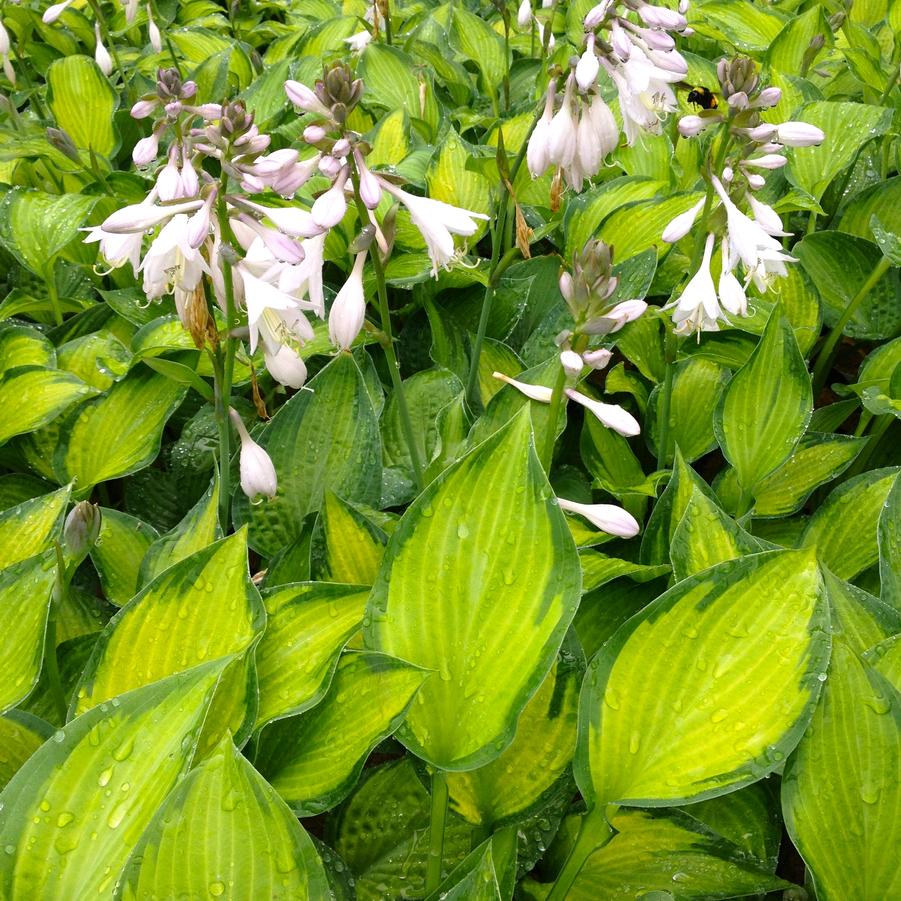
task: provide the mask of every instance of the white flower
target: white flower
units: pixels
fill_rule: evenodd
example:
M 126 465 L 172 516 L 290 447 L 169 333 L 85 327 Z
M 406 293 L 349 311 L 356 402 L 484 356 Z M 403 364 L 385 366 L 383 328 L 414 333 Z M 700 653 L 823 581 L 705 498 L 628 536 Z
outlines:
M 533 130 L 528 143 L 526 160 L 529 171 L 536 178 L 544 173 L 550 164 L 550 128 L 553 117 L 553 111 L 555 95 L 555 82 L 552 78 L 545 96 L 545 108 L 543 114 Z
M 752 211 L 755 220 L 770 236 L 785 236 L 789 234 L 783 230 L 782 222 L 778 214 L 772 207 L 758 200 L 749 194 L 747 199 Z
M 745 160 L 741 162 L 742 167 L 751 167 L 771 170 L 783 167 L 787 164 L 787 158 L 780 154 L 771 153 L 758 157 Z
M 721 246 L 722 256 L 722 265 L 718 288 L 719 298 L 723 308 L 732 315 L 747 316 L 747 297 L 743 287 L 735 275 L 733 270 L 737 260 L 733 259 L 729 247 L 729 241 L 723 241 Z
M 293 341 L 310 340 L 313 336 L 313 332 L 294 299 L 273 285 L 251 273 L 248 266 L 241 262 L 235 268 L 242 281 L 245 308 L 247 312 L 250 352 L 254 353 L 261 338 L 270 353 L 274 353 L 280 345 Z
M 670 9 L 644 3 L 638 6 L 637 13 L 645 24 L 654 27 L 670 30 L 680 31 L 688 25 L 684 15 Z
M 124 4 L 124 10 L 126 23 L 130 25 L 136 17 L 138 5 L 138 0 L 127 0 Z
M 8 31 L 0 20 L 0 58 L 2 58 L 2 65 L 5 75 L 12 85 L 16 85 L 16 76 L 10 58 L 11 43 Z
M 514 388 L 531 400 L 543 403 L 550 403 L 553 395 L 552 389 L 547 387 L 525 383 L 514 379 L 502 373 L 496 371 L 491 375 L 495 378 Z
M 138 269 L 143 272 L 143 289 L 148 299 L 156 299 L 167 293 L 173 293 L 178 314 L 183 320 L 187 302 L 204 274 L 210 271 L 206 262 L 197 249 L 191 246 L 189 238 L 189 217 L 182 212 L 169 219 L 152 243 Z
M 705 201 L 701 199 L 687 211 L 674 217 L 666 226 L 661 236 L 663 241 L 670 244 L 675 243 L 688 234 L 693 226 L 699 214 L 703 208 Z
M 427 246 L 428 253 L 432 263 L 432 274 L 436 276 L 439 268 L 446 267 L 454 257 L 455 253 L 453 234 L 468 237 L 474 234 L 478 227 L 476 219 L 489 219 L 487 215 L 459 208 L 435 199 L 413 195 L 385 181 L 380 179 L 382 188 L 401 202 L 409 212 L 412 223 L 420 232 Z
M 687 138 L 696 136 L 712 124 L 716 123 L 721 121 L 721 117 L 702 117 L 694 114 L 681 117 L 678 123 L 678 128 L 680 135 Z
M 600 335 L 610 334 L 621 330 L 625 325 L 641 316 L 647 310 L 647 303 L 641 300 L 634 299 L 620 302 L 603 315 L 586 323 L 583 329 L 587 334 Z
M 786 146 L 793 147 L 805 147 L 818 145 L 825 140 L 825 133 L 817 127 L 804 122 L 790 121 L 777 126 L 776 132 L 779 141 Z
M 298 152 L 294 149 L 284 148 L 268 154 L 257 159 L 252 166 L 243 171 L 244 179 L 241 185 L 258 193 L 268 186 L 283 197 L 293 197 L 297 190 L 302 186 L 316 173 L 320 157 L 319 153 L 309 159 L 300 161 Z
M 575 79 L 580 89 L 583 93 L 587 91 L 596 83 L 600 65 L 595 52 L 595 35 L 591 32 L 588 36 L 586 47 L 575 68 Z
M 324 247 L 326 235 L 323 233 L 302 241 L 305 256 L 303 262 L 298 265 L 281 267 L 278 279 L 278 286 L 280 290 L 297 298 L 307 297 L 310 309 L 321 319 L 324 315 L 324 298 L 322 270 L 324 263 Z
M 359 150 L 355 148 L 353 152 L 355 162 L 359 176 L 360 197 L 367 209 L 376 209 L 381 201 L 382 193 L 380 183 L 366 165 Z
M 332 187 L 318 197 L 312 206 L 311 213 L 313 221 L 323 229 L 328 229 L 338 224 L 344 217 L 347 206 L 344 188 L 349 172 L 348 168 L 344 167 L 339 173 Z
M 147 165 L 157 158 L 159 150 L 159 135 L 155 130 L 150 136 L 143 138 L 137 142 L 132 151 L 132 158 L 135 165 L 140 166 Z
M 75 0 L 65 0 L 62 2 L 52 5 L 46 9 L 42 17 L 43 24 L 53 24 L 68 7 Z
M 230 409 L 230 416 L 239 434 L 241 445 L 239 458 L 240 464 L 240 482 L 242 490 L 249 499 L 254 500 L 261 496 L 271 498 L 275 497 L 277 490 L 277 477 L 273 462 L 267 452 L 258 444 L 252 440 L 236 410 Z
M 590 522 L 601 531 L 623 538 L 631 538 L 638 534 L 640 526 L 633 516 L 623 509 L 614 505 L 602 504 L 583 504 L 558 497 L 558 504 L 562 510 L 582 516 Z
M 276 227 L 281 232 L 292 237 L 308 238 L 325 233 L 325 229 L 315 223 L 310 212 L 294 207 L 270 207 L 246 199 L 241 197 L 241 205 L 267 217 Z
M 139 232 L 122 234 L 106 232 L 102 226 L 95 226 L 84 230 L 89 233 L 83 242 L 88 243 L 99 242 L 101 254 L 112 268 L 116 268 L 131 262 L 133 273 L 137 275 L 143 239 L 143 233 Z
M 664 309 L 675 307 L 673 321 L 676 333 L 683 334 L 704 331 L 715 331 L 719 329 L 718 320 L 722 315 L 716 290 L 710 270 L 711 259 L 715 238 L 714 234 L 709 234 L 706 240 L 703 258 L 698 270 L 686 285 L 678 299 L 666 305 Z
M 349 46 L 350 50 L 355 53 L 362 53 L 372 40 L 372 36 L 371 32 L 367 30 L 363 30 L 345 39 L 345 43 Z
M 640 426 L 637 420 L 621 406 L 608 404 L 593 399 L 573 389 L 564 389 L 567 397 L 585 407 L 606 427 L 626 437 L 630 437 L 640 434 Z
M 517 17 L 517 23 L 521 29 L 526 29 L 529 25 L 532 17 L 531 0 L 522 0 L 518 8 Z
M 581 356 L 572 350 L 565 350 L 560 353 L 560 362 L 567 375 L 571 377 L 576 377 L 581 374 L 583 367 L 583 360 Z
M 593 351 L 587 351 L 582 354 L 582 358 L 585 364 L 596 370 L 603 370 L 609 363 L 612 357 L 612 352 L 604 347 Z
M 175 215 L 182 213 L 192 212 L 200 208 L 204 202 L 198 199 L 165 206 L 160 206 L 150 202 L 148 197 L 144 202 L 127 206 L 115 212 L 105 219 L 101 226 L 105 232 L 119 234 L 144 232 Z
M 591 8 L 585 16 L 583 21 L 583 25 L 586 30 L 593 30 L 605 19 L 610 9 L 614 4 L 614 0 L 602 0 L 603 1 Z
M 548 132 L 549 161 L 564 168 L 569 168 L 572 164 L 576 151 L 578 136 L 578 122 L 574 109 L 573 86 L 575 82 L 574 76 L 570 76 L 567 80 L 561 107 L 551 121 Z
M 267 370 L 277 382 L 287 387 L 298 389 L 304 386 L 307 376 L 307 367 L 300 355 L 291 347 L 283 344 L 272 354 L 264 344 L 264 360 Z
M 754 105 L 761 108 L 768 108 L 773 107 L 780 102 L 782 93 L 780 88 L 776 87 L 769 87 L 762 90 L 759 94 Z
M 351 274 L 338 293 L 329 312 L 329 333 L 332 343 L 342 350 L 348 350 L 362 328 L 365 320 L 366 304 L 363 287 L 363 269 L 366 253 L 358 253 Z
M 95 61 L 105 76 L 109 76 L 113 70 L 113 62 L 109 52 L 102 42 L 99 23 L 95 23 Z

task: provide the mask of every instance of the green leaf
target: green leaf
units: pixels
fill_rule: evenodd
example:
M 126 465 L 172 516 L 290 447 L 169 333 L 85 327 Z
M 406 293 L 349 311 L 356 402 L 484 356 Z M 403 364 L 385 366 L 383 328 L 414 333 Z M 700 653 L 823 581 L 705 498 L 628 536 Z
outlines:
M 611 822 L 617 832 L 609 843 L 589 856 L 567 896 L 568 901 L 586 901 L 645 898 L 654 892 L 670 892 L 677 898 L 720 898 L 762 894 L 792 886 L 788 883 L 772 874 L 763 863 L 689 817 L 676 811 L 664 813 L 631 810 L 618 813 Z
M 141 565 L 139 580 L 139 584 L 146 584 L 168 568 L 189 556 L 211 545 L 221 535 L 218 519 L 219 489 L 218 475 L 216 476 L 205 493 L 174 529 L 157 539 L 148 550 Z
M 260 553 L 270 556 L 299 537 L 303 518 L 321 508 L 325 490 L 330 489 L 351 503 L 377 504 L 381 494 L 381 450 L 376 417 L 361 373 L 350 354 L 340 354 L 308 384 L 309 390 L 297 392 L 277 413 L 255 439 L 270 452 L 279 480 L 278 495 L 270 502 L 254 506 L 240 493 L 235 496 L 234 515 L 237 524 L 250 523 L 250 545 Z
M 97 542 L 92 548 L 90 554 L 98 574 L 105 598 L 111 603 L 121 607 L 137 593 L 139 586 L 139 574 L 142 562 L 149 548 L 158 537 L 156 529 L 134 516 L 104 506 L 101 510 L 101 527 Z
M 470 853 L 448 876 L 433 893 L 428 895 L 426 901 L 483 901 L 504 901 L 505 896 L 502 892 L 498 875 L 495 866 L 493 850 L 500 837 L 494 836 L 487 839 Z
M 838 231 L 873 241 L 874 237 L 871 226 L 874 216 L 882 223 L 882 227 L 896 234 L 901 233 L 901 217 L 898 204 L 901 203 L 901 176 L 896 176 L 878 182 L 857 194 L 850 200 L 844 209 L 837 225 Z
M 793 117 L 820 128 L 825 132 L 825 140 L 818 146 L 794 149 L 790 155 L 788 171 L 792 182 L 819 200 L 833 179 L 852 163 L 859 148 L 867 141 L 886 132 L 891 125 L 892 115 L 890 110 L 876 106 L 841 101 L 817 101 L 804 105 Z
M 76 55 L 54 61 L 47 70 L 48 104 L 58 126 L 66 132 L 78 148 L 93 151 L 103 157 L 111 157 L 119 142 L 115 127 L 113 114 L 117 104 L 115 91 L 94 61 L 86 56 Z
M 810 870 L 818 897 L 826 901 L 850 898 L 876 901 L 897 896 L 901 890 L 901 869 L 897 865 L 897 849 L 901 843 L 901 740 L 901 694 L 866 664 L 840 639 L 836 639 L 823 693 L 810 727 L 786 766 L 782 787 L 783 811 L 788 832 Z
M 513 742 L 499 757 L 479 769 L 461 773 L 448 773 L 447 778 L 451 808 L 469 822 L 492 829 L 499 823 L 522 818 L 549 791 L 568 768 L 575 749 L 579 688 L 584 670 L 584 660 L 566 651 L 557 661 L 519 718 Z
M 4 625 L 4 639 L 0 656 L 0 712 L 5 711 L 26 697 L 38 680 L 44 654 L 44 638 L 51 596 L 56 578 L 55 551 L 49 551 L 8 567 L 0 572 L 0 609 Z
M 896 690 L 901 691 L 901 634 L 896 634 L 874 646 L 865 653 L 864 660 L 882 675 L 894 686 Z
M 459 6 L 454 6 L 453 11 L 453 20 L 450 34 L 453 42 L 463 55 L 476 65 L 483 74 L 483 86 L 486 92 L 495 96 L 507 72 L 506 56 L 502 39 L 483 18 Z
M 0 405 L 5 413 L 0 429 L 0 444 L 15 436 L 33 431 L 53 420 L 68 408 L 97 394 L 96 390 L 75 376 L 60 370 L 32 368 L 10 370 L 0 381 Z
M 371 585 L 375 580 L 387 540 L 386 533 L 354 507 L 328 490 L 320 516 L 324 547 L 321 561 L 315 561 L 314 574 L 316 579 L 358 585 Z
M 115 381 L 127 373 L 131 360 L 131 353 L 111 332 L 104 330 L 70 340 L 62 345 L 58 350 L 59 367 L 72 373 L 100 391 L 108 390 Z
M 829 651 L 828 620 L 815 559 L 810 552 L 774 551 L 723 563 L 677 584 L 621 627 L 591 662 L 580 700 L 580 732 L 575 764 L 576 779 L 591 808 L 613 802 L 641 806 L 661 806 L 719 795 L 757 780 L 777 768 L 801 737 L 816 703 Z
M 895 467 L 867 472 L 848 480 L 832 491 L 810 520 L 799 542 L 800 547 L 814 547 L 821 563 L 842 579 L 853 578 L 878 561 L 877 531 L 879 518 L 899 470 Z
M 155 579 L 112 618 L 101 635 L 83 675 L 74 705 L 76 716 L 119 694 L 215 659 L 235 656 L 245 651 L 257 641 L 263 629 L 265 614 L 256 589 L 250 581 L 247 566 L 246 532 L 242 530 L 175 564 Z
M 768 64 L 773 68 L 782 72 L 792 73 L 800 70 L 805 59 L 805 55 L 809 50 L 811 40 L 819 35 L 832 46 L 834 42 L 833 32 L 828 22 L 822 6 L 816 5 L 804 12 L 792 16 L 770 45 L 766 55 Z
M 116 894 L 117 901 L 135 901 L 150 897 L 219 897 L 255 899 L 273 898 L 329 898 L 326 876 L 313 843 L 286 805 L 228 739 L 200 764 L 171 793 L 141 837 L 126 868 Z
M 687 462 L 692 462 L 717 446 L 712 423 L 713 416 L 730 376 L 729 369 L 713 361 L 699 357 L 693 357 L 674 364 L 667 447 L 665 453 L 666 466 L 672 463 L 676 445 Z M 663 386 L 657 385 L 650 395 L 646 420 L 650 431 L 649 442 L 652 450 L 656 455 L 659 438 L 657 423 L 659 399 Z
M 858 587 L 837 577 L 826 568 L 822 572 L 830 609 L 830 626 L 833 635 L 840 635 L 845 644 L 860 656 L 870 648 L 887 638 L 901 632 L 901 612 L 890 606 Z
M 80 492 L 100 482 L 132 473 L 150 464 L 158 454 L 164 425 L 184 397 L 184 389 L 155 373 L 138 369 L 113 386 L 108 393 L 83 406 L 66 424 L 63 443 L 57 448 L 54 462 L 60 481 L 75 481 Z M 140 416 L 133 415 L 136 410 L 141 412 Z
M 7 785 L 13 776 L 51 735 L 53 730 L 49 724 L 33 715 L 19 710 L 12 710 L 0 716 L 0 745 L 3 749 L 3 756 L 0 760 L 0 792 Z
M 730 43 L 742 51 L 765 51 L 780 33 L 785 20 L 775 12 L 765 7 L 761 7 L 746 0 L 717 0 L 717 2 L 705 3 L 702 7 L 690 8 L 689 22 L 700 34 Z
M 487 177 L 465 168 L 471 157 L 460 137 L 455 132 L 451 131 L 444 135 L 439 151 L 433 161 L 426 178 L 429 196 L 464 209 L 487 214 L 491 208 L 490 186 Z M 475 245 L 477 236 L 469 240 Z
M 136 842 L 162 801 L 190 766 L 198 734 L 222 668 L 222 663 L 211 663 L 138 690 L 96 708 L 60 729 L 25 763 L 0 796 L 5 812 L 0 824 L 0 843 L 8 852 L 0 856 L 0 894 L 10 901 L 71 901 L 76 898 L 111 896 L 118 875 Z
M 447 470 L 411 504 L 391 538 L 370 600 L 364 627 L 365 645 L 438 672 L 424 687 L 399 736 L 412 751 L 442 769 L 467 771 L 495 759 L 514 736 L 516 719 L 549 670 L 576 609 L 580 591 L 580 569 L 574 543 L 531 444 L 529 416 L 523 412 Z
M 38 554 L 47 547 L 52 540 L 61 536 L 64 515 L 70 494 L 69 488 L 65 487 L 49 494 L 27 500 L 0 513 L 0 570 Z
M 901 612 L 901 476 L 896 476 L 880 515 L 877 530 L 881 591 L 881 600 Z
M 276 719 L 303 712 L 318 703 L 327 691 L 341 652 L 347 642 L 360 628 L 369 588 L 362 586 L 321 583 L 299 583 L 284 586 L 264 592 L 263 598 L 267 613 L 267 629 L 256 651 L 256 660 L 260 696 L 257 727 Z
M 615 246 L 617 260 L 621 262 L 652 247 L 661 253 L 667 246 L 660 237 L 667 224 L 674 218 L 694 206 L 703 196 L 699 191 L 639 202 L 618 210 L 605 219 L 598 236 L 603 240 Z
M 777 469 L 758 483 L 753 510 L 755 516 L 764 517 L 789 515 L 800 510 L 813 490 L 839 476 L 859 454 L 867 439 L 838 434 L 826 435 L 808 431 L 790 457 Z M 728 469 L 722 472 L 716 483 L 716 492 L 728 509 L 737 510 L 740 500 L 740 489 L 734 470 Z
M 348 652 L 339 662 L 329 693 L 317 707 L 299 716 L 277 721 L 266 729 L 260 741 L 255 762 L 271 784 L 299 816 L 313 815 L 333 807 L 348 794 L 358 779 L 366 758 L 377 744 L 396 730 L 428 673 L 406 662 L 380 654 Z
M 19 325 L 8 325 L 0 330 L 0 374 L 4 374 L 7 370 L 25 366 L 35 366 L 45 368 L 56 368 L 56 350 L 48 338 L 35 328 Z
M 579 555 L 583 573 L 582 586 L 583 594 L 592 591 L 617 578 L 627 577 L 639 583 L 651 581 L 669 573 L 671 567 L 667 564 L 649 566 L 611 557 L 596 551 L 582 549 Z
M 777 305 L 771 315 L 758 345 L 747 362 L 735 375 L 725 391 L 714 416 L 714 431 L 724 454 L 735 470 L 738 480 L 745 491 L 753 493 L 761 480 L 784 462 L 791 454 L 807 427 L 813 409 L 813 400 L 810 378 L 790 326 Z
M 768 549 L 766 544 L 748 533 L 722 511 L 704 494 L 695 487 L 685 511 L 674 532 L 670 550 L 675 580 L 679 581 L 717 564 Z

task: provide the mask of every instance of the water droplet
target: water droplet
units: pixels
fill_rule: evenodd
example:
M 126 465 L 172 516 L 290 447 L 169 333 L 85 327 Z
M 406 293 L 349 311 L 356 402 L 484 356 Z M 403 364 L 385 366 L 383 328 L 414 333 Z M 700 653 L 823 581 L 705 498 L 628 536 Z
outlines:
M 466 539 L 469 535 L 469 529 L 466 524 L 462 522 L 458 524 L 456 532 L 459 539 Z
M 827 673 L 823 672 L 824 673 L 819 673 L 817 676 L 817 680 L 821 682 L 825 682 L 827 679 Z
M 872 782 L 867 782 L 861 785 L 859 792 L 862 801 L 869 805 L 875 805 L 879 800 L 881 789 L 880 785 Z
M 65 738 L 65 732 L 62 730 L 58 730 L 53 734 L 52 738 L 54 742 L 61 743 Z
M 224 894 L 226 888 L 223 882 L 219 881 L 215 881 L 209 884 L 209 891 L 210 895 L 214 897 L 218 897 Z
M 122 802 L 116 806 L 110 814 L 107 820 L 107 825 L 112 829 L 116 829 L 122 822 L 128 810 L 128 806 L 126 802 Z
M 65 811 L 60 813 L 56 822 L 58 827 L 62 828 L 68 825 L 74 821 L 75 817 L 71 812 Z
M 122 761 L 128 758 L 132 753 L 134 746 L 134 742 L 133 738 L 129 738 L 113 751 L 113 758 L 117 761 Z
M 711 722 L 716 723 L 721 722 L 727 718 L 729 714 L 727 710 L 723 708 L 718 708 L 710 717 Z
M 630 753 L 635 754 L 638 752 L 641 742 L 641 733 L 637 731 L 633 731 L 630 736 L 629 747 Z
M 98 785 L 101 787 L 105 787 L 109 782 L 112 776 L 112 768 L 107 768 L 100 773 L 98 779 Z

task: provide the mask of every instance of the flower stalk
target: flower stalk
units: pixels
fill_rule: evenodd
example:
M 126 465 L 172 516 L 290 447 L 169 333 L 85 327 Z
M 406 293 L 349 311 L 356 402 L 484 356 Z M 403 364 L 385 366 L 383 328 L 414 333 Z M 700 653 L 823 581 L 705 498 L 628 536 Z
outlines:
M 448 801 L 448 789 L 446 775 L 443 771 L 437 769 L 432 773 L 431 790 L 431 801 L 429 843 L 425 890 L 425 895 L 429 896 L 437 890 L 440 884 L 441 880 Z

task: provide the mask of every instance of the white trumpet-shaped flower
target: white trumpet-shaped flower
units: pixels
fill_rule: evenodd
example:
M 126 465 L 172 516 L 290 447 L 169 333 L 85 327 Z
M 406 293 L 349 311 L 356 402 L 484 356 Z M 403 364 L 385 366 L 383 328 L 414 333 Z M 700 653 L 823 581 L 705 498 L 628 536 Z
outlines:
M 99 23 L 95 23 L 95 61 L 105 76 L 109 76 L 113 70 L 113 61 L 109 52 L 102 41 Z
M 697 218 L 704 206 L 705 200 L 701 199 L 687 211 L 674 217 L 666 226 L 661 236 L 663 241 L 670 244 L 675 243 L 688 234 L 693 226 Z
M 271 458 L 265 450 L 251 438 L 239 414 L 233 409 L 229 409 L 230 417 L 239 435 L 241 445 L 239 457 L 240 477 L 241 488 L 245 495 L 253 501 L 262 496 L 270 499 L 276 496 L 278 483 L 275 468 Z
M 564 389 L 567 397 L 585 407 L 606 427 L 626 437 L 631 437 L 640 434 L 641 429 L 637 420 L 621 406 L 604 403 L 593 399 L 573 389 Z
M 496 371 L 492 373 L 493 377 L 514 388 L 525 396 L 531 400 L 542 403 L 550 403 L 553 395 L 552 389 L 544 386 L 534 385 L 516 380 L 502 373 Z
M 559 507 L 564 511 L 582 516 L 598 529 L 608 534 L 624 538 L 633 538 L 640 530 L 640 526 L 636 519 L 625 510 L 614 505 L 604 504 L 584 504 L 558 497 Z
M 71 4 L 75 0 L 64 0 L 64 2 L 57 3 L 52 5 L 46 9 L 42 16 L 42 20 L 44 24 L 53 24 L 60 16 Z
M 366 304 L 363 285 L 363 269 L 366 253 L 358 253 L 351 273 L 333 301 L 329 314 L 328 322 L 330 339 L 341 350 L 348 350 L 361 330 L 365 320 Z
M 714 234 L 708 234 L 706 241 L 703 257 L 698 270 L 686 285 L 679 298 L 666 305 L 664 309 L 674 308 L 673 321 L 676 333 L 681 334 L 689 334 L 702 331 L 717 331 L 719 327 L 718 320 L 723 317 L 710 267 L 715 238 Z

